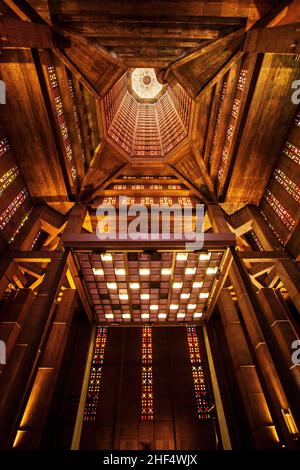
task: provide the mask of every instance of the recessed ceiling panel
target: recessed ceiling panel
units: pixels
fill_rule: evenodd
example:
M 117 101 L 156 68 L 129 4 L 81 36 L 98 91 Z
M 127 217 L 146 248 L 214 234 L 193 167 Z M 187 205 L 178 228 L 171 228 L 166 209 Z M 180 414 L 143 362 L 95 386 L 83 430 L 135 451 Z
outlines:
M 223 255 L 223 251 L 197 252 L 154 252 L 150 253 L 138 252 L 118 252 L 98 254 L 88 253 L 78 253 L 78 257 L 81 267 L 84 279 L 98 319 L 102 323 L 124 323 L 148 321 L 159 322 L 195 321 L 204 318 Z

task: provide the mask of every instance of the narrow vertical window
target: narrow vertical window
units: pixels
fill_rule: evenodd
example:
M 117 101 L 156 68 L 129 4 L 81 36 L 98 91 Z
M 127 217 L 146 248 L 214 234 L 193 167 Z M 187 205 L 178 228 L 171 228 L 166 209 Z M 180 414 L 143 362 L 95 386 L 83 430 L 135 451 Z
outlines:
M 152 328 L 149 326 L 144 326 L 142 330 L 142 387 L 141 410 L 141 420 L 146 421 L 153 421 L 153 381 L 152 358 Z
M 269 189 L 266 189 L 266 191 L 264 195 L 264 198 L 272 208 L 277 215 L 281 221 L 289 231 L 292 231 L 295 226 L 296 223 L 292 216 L 289 213 L 280 203 L 274 195 Z
M 192 366 L 192 371 L 194 386 L 196 401 L 197 408 L 197 412 L 199 419 L 210 419 L 209 408 L 209 402 L 205 383 L 203 367 L 200 354 L 199 343 L 197 334 L 196 329 L 194 325 L 186 325 L 187 331 L 187 336 L 190 358 Z
M 107 326 L 102 326 L 97 328 L 97 331 L 93 356 L 89 382 L 84 415 L 84 421 L 95 421 L 96 419 L 98 404 L 99 400 L 100 386 L 104 356 L 105 349 L 107 336 Z

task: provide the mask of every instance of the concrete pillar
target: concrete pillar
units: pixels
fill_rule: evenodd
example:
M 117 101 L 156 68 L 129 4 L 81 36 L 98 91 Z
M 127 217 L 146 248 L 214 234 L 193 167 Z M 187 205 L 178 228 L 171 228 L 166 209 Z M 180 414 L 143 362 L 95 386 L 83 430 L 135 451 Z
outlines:
M 63 358 L 68 337 L 70 327 L 76 304 L 77 296 L 76 290 L 70 289 L 66 289 L 59 304 L 44 351 L 41 356 L 39 365 L 27 404 L 21 420 L 21 423 L 14 442 L 14 447 L 22 449 L 39 449 L 44 429 L 51 407 L 59 372 Z
M 240 389 L 254 442 L 257 448 L 271 448 L 278 447 L 279 440 L 257 371 L 256 366 L 251 355 L 234 303 L 229 289 L 223 289 L 220 294 L 218 303 L 227 341 Z

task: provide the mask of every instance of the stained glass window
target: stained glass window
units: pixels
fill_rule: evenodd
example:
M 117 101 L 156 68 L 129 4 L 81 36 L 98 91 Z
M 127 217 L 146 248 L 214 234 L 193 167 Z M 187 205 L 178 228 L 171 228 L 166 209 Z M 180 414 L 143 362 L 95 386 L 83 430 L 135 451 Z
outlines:
M 264 251 L 262 246 L 257 236 L 256 235 L 256 234 L 252 229 L 249 233 L 252 238 L 253 239 L 255 244 L 259 250 L 260 251 Z
M 294 124 L 296 127 L 300 127 L 300 111 L 298 111 L 296 116 L 294 120 Z
M 247 70 L 245 69 L 241 69 L 240 72 L 238 80 L 238 84 L 237 86 L 238 90 L 243 91 L 247 80 Z
M 42 233 L 42 230 L 39 230 L 32 242 L 29 248 L 29 251 L 32 251 L 35 247 Z
M 54 66 L 48 66 L 48 74 L 50 82 L 52 89 L 52 95 L 54 102 L 57 119 L 63 141 L 65 156 L 67 161 L 70 165 L 69 170 L 74 183 L 77 178 L 77 172 L 75 164 L 74 157 L 70 140 L 69 135 L 67 124 L 65 120 L 63 105 L 62 97 L 60 95 L 60 91 L 56 71 Z M 85 158 L 83 153 L 83 159 Z
M 240 100 L 237 98 L 235 98 L 233 104 L 232 112 L 232 116 L 235 118 L 237 118 L 239 112 L 240 104 Z
M 6 152 L 10 150 L 10 146 L 8 141 L 7 138 L 2 138 L 4 139 L 0 140 L 0 157 L 4 155 Z
M 153 380 L 152 357 L 152 328 L 149 326 L 144 326 L 142 330 L 142 387 L 141 410 L 141 420 L 146 421 L 153 421 Z
M 55 68 L 54 66 L 48 66 L 48 72 L 50 83 L 52 88 L 54 88 L 58 87 L 58 82 L 56 73 Z
M 262 211 L 260 211 L 267 224 L 277 238 L 281 244 L 284 244 L 283 240 L 281 238 L 278 233 L 275 229 L 273 225 L 270 222 L 268 218 L 264 212 L 264 211 L 260 210 Z
M 300 149 L 294 145 L 287 141 L 286 141 L 284 146 L 283 149 L 283 154 L 287 157 L 289 158 L 297 164 L 300 165 Z
M 96 421 L 97 409 L 99 400 L 100 386 L 104 356 L 105 349 L 107 336 L 107 326 L 101 326 L 97 328 L 95 344 L 90 375 L 87 395 L 84 414 L 84 421 Z
M 159 204 L 162 205 L 171 205 L 173 204 L 173 200 L 172 197 L 160 197 L 159 200 Z
M 0 181 L 0 196 L 4 190 L 14 181 L 19 174 L 20 173 L 19 169 L 17 165 L 15 165 L 9 169 L 6 173 L 1 176 Z
M 193 325 L 186 326 L 187 332 L 187 337 L 190 356 L 190 360 L 192 365 L 192 371 L 194 386 L 197 407 L 197 411 L 199 419 L 210 419 L 209 408 L 209 402 L 205 383 L 203 367 L 201 359 L 198 336 L 197 337 L 196 327 Z
M 191 206 L 192 204 L 191 199 L 188 197 L 178 197 L 178 204 L 182 206 Z
M 266 189 L 266 191 L 264 195 L 265 200 L 266 200 L 283 223 L 290 232 L 295 226 L 295 221 L 289 213 L 280 203 L 274 195 L 269 189 Z
M 299 202 L 300 200 L 300 189 L 281 169 L 277 168 L 273 171 L 273 176 L 284 188 L 292 197 L 295 201 Z
M 146 205 L 152 205 L 154 201 L 152 197 L 142 197 L 140 201 L 141 204 Z
M 26 223 L 29 218 L 31 211 L 32 213 L 33 208 L 32 207 L 22 219 L 17 228 L 9 240 L 8 243 L 11 244 L 15 239 L 21 230 L 22 228 Z
M 211 163 L 213 159 L 213 156 L 217 138 L 218 128 L 219 124 L 221 123 L 221 119 L 223 108 L 223 102 L 225 97 L 227 85 L 227 81 L 223 81 L 222 89 L 219 103 L 216 121 L 216 127 L 212 143 L 212 146 L 209 158 L 209 163 Z
M 7 224 L 16 212 L 18 208 L 19 208 L 29 195 L 26 188 L 24 187 L 13 200 L 8 206 L 6 210 L 0 215 L 0 228 L 3 229 Z

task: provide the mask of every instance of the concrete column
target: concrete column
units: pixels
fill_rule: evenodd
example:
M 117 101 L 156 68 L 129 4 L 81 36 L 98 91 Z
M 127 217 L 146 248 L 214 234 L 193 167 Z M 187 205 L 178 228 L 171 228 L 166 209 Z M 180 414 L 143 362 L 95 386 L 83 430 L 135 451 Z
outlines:
M 0 377 L 0 444 L 2 448 L 10 447 L 12 439 L 24 398 L 28 392 L 27 388 L 34 373 L 41 349 L 46 338 L 48 330 L 52 320 L 52 316 L 55 308 L 55 300 L 63 277 L 66 269 L 66 261 L 68 253 L 57 252 L 51 256 L 51 261 L 48 266 L 44 279 L 32 304 L 30 314 L 25 321 L 12 352 L 8 363 L 6 364 Z
M 223 289 L 220 294 L 218 303 L 227 341 L 240 389 L 254 442 L 257 448 L 270 448 L 278 447 L 279 441 L 276 430 L 263 390 L 257 371 L 256 366 L 251 355 L 234 303 L 229 289 Z
M 76 290 L 70 289 L 66 289 L 59 304 L 44 351 L 41 356 L 40 362 L 26 407 L 22 417 L 20 426 L 15 439 L 14 447 L 22 449 L 39 449 L 45 425 L 50 411 L 58 377 L 68 337 L 70 327 L 76 304 L 77 296 Z
M 269 349 L 262 332 L 258 318 L 263 315 L 255 291 L 254 291 L 249 277 L 237 254 L 233 252 L 233 260 L 229 276 L 236 294 L 239 307 L 255 353 L 256 359 L 259 365 L 264 380 L 264 384 L 267 390 L 273 410 L 273 415 L 287 442 L 290 442 L 291 436 L 283 416 L 282 410 L 291 408 L 290 407 L 285 391 Z
M 2 312 L 1 316 L 0 331 L 0 340 L 4 341 L 6 345 L 6 363 L 10 356 L 14 346 L 23 324 L 27 317 L 34 299 L 34 292 L 30 289 L 20 289 L 17 293 L 15 297 L 12 301 L 8 303 L 6 309 Z

